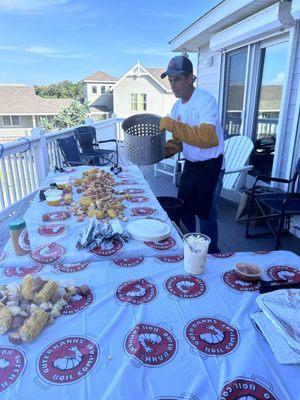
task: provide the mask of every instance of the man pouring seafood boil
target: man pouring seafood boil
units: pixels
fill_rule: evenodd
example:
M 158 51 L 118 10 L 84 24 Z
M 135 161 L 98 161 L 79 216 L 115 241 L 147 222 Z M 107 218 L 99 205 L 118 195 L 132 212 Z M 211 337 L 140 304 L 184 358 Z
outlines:
M 162 79 L 168 76 L 171 88 L 177 100 L 172 109 L 171 117 L 162 117 L 160 124 L 160 130 L 165 129 L 173 134 L 173 138 L 166 143 L 166 157 L 170 157 L 182 150 L 185 160 L 184 169 L 179 182 L 178 198 L 184 201 L 183 213 L 181 219 L 188 232 L 196 232 L 196 215 L 199 219 L 201 233 L 205 234 L 211 238 L 209 253 L 219 252 L 217 244 L 218 238 L 217 215 L 217 203 L 222 184 L 222 175 L 221 171 L 223 159 L 224 145 L 223 134 L 220 122 L 218 106 L 215 99 L 210 93 L 194 87 L 195 77 L 193 73 L 193 65 L 187 56 L 176 56 L 170 60 L 166 71 L 161 75 Z

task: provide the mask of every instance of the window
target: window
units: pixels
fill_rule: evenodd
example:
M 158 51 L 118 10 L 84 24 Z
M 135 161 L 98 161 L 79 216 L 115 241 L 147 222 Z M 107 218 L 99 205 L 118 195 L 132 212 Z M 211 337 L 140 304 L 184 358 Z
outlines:
M 130 95 L 130 99 L 131 107 L 130 106 L 131 111 L 146 111 L 147 107 L 146 94 L 141 94 L 133 93 Z
M 225 74 L 223 121 L 223 127 L 225 134 L 227 137 L 238 134 L 243 134 L 242 130 L 244 103 L 246 73 L 247 57 L 247 48 L 242 48 L 235 51 L 230 52 L 226 55 Z
M 3 126 L 8 126 L 6 127 L 13 126 L 21 126 L 20 121 L 20 117 L 18 116 L 2 116 Z
M 101 86 L 101 94 L 105 94 L 106 92 L 106 87 L 105 86 Z
M 132 93 L 131 96 L 131 111 L 137 111 L 138 109 L 138 94 Z
M 146 94 L 140 94 L 139 97 L 139 110 L 144 111 L 146 111 L 147 107 L 146 100 Z
M 95 94 L 97 93 L 97 86 L 93 85 L 92 88 L 92 93 Z

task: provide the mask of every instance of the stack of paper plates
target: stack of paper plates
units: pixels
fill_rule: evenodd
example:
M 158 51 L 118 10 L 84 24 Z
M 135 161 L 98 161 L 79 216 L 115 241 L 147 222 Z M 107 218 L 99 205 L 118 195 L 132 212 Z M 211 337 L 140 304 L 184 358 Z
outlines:
M 152 219 L 138 219 L 140 220 L 133 221 L 127 224 L 126 229 L 133 239 L 144 241 L 158 241 L 166 239 L 170 235 L 171 229 L 167 224 L 158 220 Z

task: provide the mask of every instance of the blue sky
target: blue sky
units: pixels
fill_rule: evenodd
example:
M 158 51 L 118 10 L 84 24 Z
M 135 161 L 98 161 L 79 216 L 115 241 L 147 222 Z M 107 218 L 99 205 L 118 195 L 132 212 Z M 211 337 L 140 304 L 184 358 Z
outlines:
M 217 0 L 205 1 L 195 0 L 155 0 L 149 1 L 131 0 L 6 0 L 0 0 L 0 83 L 48 84 L 66 79 L 76 82 L 97 70 L 101 70 L 119 78 L 125 73 L 139 60 L 145 67 L 165 67 L 171 55 L 168 42 L 205 12 L 221 1 Z

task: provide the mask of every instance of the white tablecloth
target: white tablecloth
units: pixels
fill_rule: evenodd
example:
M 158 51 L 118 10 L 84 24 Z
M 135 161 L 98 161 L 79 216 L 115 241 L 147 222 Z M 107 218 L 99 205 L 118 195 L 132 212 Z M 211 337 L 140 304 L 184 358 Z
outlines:
M 76 295 L 64 310 L 64 315 L 55 320 L 54 325 L 46 327 L 34 343 L 18 346 L 10 345 L 7 335 L 0 335 L 0 397 L 6 400 L 16 399 L 21 400 L 53 399 L 72 400 L 86 399 L 121 400 L 176 400 L 247 399 L 300 400 L 299 384 L 300 366 L 283 366 L 278 364 L 265 339 L 253 324 L 249 314 L 258 311 L 255 300 L 258 293 L 258 286 L 240 281 L 232 270 L 236 262 L 254 262 L 264 269 L 264 279 L 286 278 L 298 281 L 300 274 L 300 258 L 293 253 L 282 251 L 266 253 L 229 253 L 217 256 L 208 256 L 206 272 L 202 275 L 193 276 L 186 274 L 183 267 L 182 252 L 175 254 L 151 251 L 147 254 L 137 253 L 129 257 L 93 262 L 96 258 L 72 260 L 71 264 L 61 262 L 27 268 L 19 258 L 6 258 L 2 264 L 2 283 L 16 282 L 28 272 L 38 272 L 42 277 L 54 279 L 63 285 L 88 283 L 93 291 L 85 297 Z M 30 210 L 35 210 L 35 202 L 26 215 L 31 215 Z M 29 225 L 31 232 L 35 229 Z

